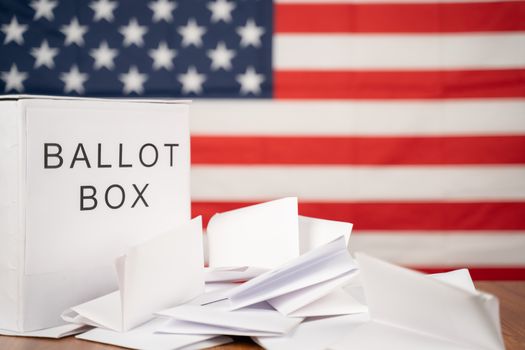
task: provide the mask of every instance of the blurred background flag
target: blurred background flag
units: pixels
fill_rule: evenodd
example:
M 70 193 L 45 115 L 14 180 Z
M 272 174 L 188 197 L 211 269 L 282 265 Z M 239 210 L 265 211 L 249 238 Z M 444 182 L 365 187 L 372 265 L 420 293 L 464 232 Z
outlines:
M 192 116 L 193 212 L 209 218 L 211 214 L 278 197 L 299 196 L 301 214 L 355 222 L 351 250 L 363 250 L 386 259 L 431 272 L 466 265 L 477 279 L 525 279 L 525 1 L 349 1 L 180 0 L 116 1 L 0 0 L 0 88 L 3 92 L 89 96 L 178 97 L 197 99 Z

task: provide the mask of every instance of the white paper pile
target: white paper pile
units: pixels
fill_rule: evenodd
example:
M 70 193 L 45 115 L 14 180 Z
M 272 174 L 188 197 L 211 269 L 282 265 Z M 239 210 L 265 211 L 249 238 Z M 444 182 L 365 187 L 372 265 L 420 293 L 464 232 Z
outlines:
M 210 268 L 204 268 L 201 238 L 202 231 L 200 218 L 134 248 L 117 260 L 116 266 L 120 289 L 113 293 L 72 308 L 64 313 L 64 320 L 97 327 L 76 337 L 82 339 L 139 349 L 198 349 L 230 342 L 229 336 L 248 336 L 267 349 L 399 349 L 503 349 L 496 298 L 476 291 L 466 269 L 429 277 L 361 254 L 354 261 L 347 248 L 352 224 L 298 216 L 296 198 L 287 198 L 215 215 L 208 226 L 210 261 Z

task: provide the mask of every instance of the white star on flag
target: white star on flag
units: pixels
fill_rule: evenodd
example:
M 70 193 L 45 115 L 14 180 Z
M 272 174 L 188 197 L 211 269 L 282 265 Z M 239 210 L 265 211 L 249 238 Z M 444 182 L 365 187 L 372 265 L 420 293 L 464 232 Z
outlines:
M 235 50 L 230 50 L 226 47 L 225 43 L 221 41 L 217 45 L 216 49 L 208 50 L 207 53 L 208 57 L 212 60 L 211 67 L 212 70 L 217 70 L 221 68 L 228 70 L 232 68 L 231 61 L 235 55 Z
M 84 43 L 83 35 L 88 31 L 87 26 L 80 25 L 78 20 L 75 16 L 71 21 L 69 25 L 65 25 L 60 28 L 61 32 L 65 35 L 65 39 L 64 44 L 66 46 L 73 44 L 80 46 L 82 46 Z
M 188 94 L 191 92 L 198 94 L 202 92 L 202 85 L 206 79 L 206 76 L 203 74 L 199 74 L 194 66 L 190 66 L 187 71 L 187 73 L 181 74 L 178 75 L 178 79 L 182 85 L 182 93 Z
M 43 17 L 50 21 L 54 19 L 53 9 L 58 5 L 56 1 L 44 0 L 36 0 L 31 2 L 30 6 L 34 9 L 35 13 L 34 17 L 33 18 L 34 20 L 38 20 L 39 18 Z
M 157 0 L 149 3 L 148 7 L 153 11 L 153 21 L 156 22 L 163 20 L 167 22 L 171 22 L 173 18 L 172 12 L 177 6 L 175 2 L 166 0 Z
M 185 47 L 191 45 L 198 47 L 202 45 L 202 37 L 206 31 L 205 27 L 198 25 L 194 18 L 190 18 L 188 21 L 186 26 L 180 26 L 178 29 L 179 34 L 183 37 L 182 42 L 182 46 Z
M 108 68 L 106 69 L 111 70 L 115 67 L 114 61 L 115 57 L 119 54 L 117 49 L 113 49 L 109 47 L 107 41 L 102 41 L 98 48 L 90 50 L 90 54 L 93 58 L 95 60 L 94 64 L 94 68 L 98 70 L 103 67 Z
M 123 41 L 124 46 L 130 46 L 133 44 L 139 47 L 141 47 L 144 43 L 143 37 L 148 30 L 146 26 L 140 26 L 136 18 L 132 18 L 127 26 L 120 26 L 119 31 L 124 37 L 124 43 Z
M 158 48 L 149 50 L 150 57 L 154 60 L 153 65 L 153 69 L 158 70 L 164 68 L 167 70 L 171 70 L 173 67 L 173 59 L 176 55 L 176 50 L 168 48 L 167 43 L 164 41 L 159 43 Z
M 68 73 L 61 73 L 60 78 L 65 84 L 64 88 L 64 92 L 67 93 L 74 91 L 79 94 L 82 94 L 84 91 L 84 87 L 83 85 L 88 78 L 88 74 L 79 72 L 77 65 L 73 65 Z
M 114 16 L 113 12 L 118 5 L 116 2 L 107 0 L 100 0 L 92 2 L 88 6 L 94 11 L 94 15 L 93 20 L 96 22 L 104 19 L 109 22 L 113 22 Z
M 44 40 L 39 48 L 35 48 L 31 49 L 31 55 L 35 58 L 35 62 L 34 67 L 37 68 L 41 66 L 45 66 L 50 69 L 54 67 L 54 57 L 58 54 L 59 50 L 58 48 L 53 48 L 49 47 L 47 40 Z
M 239 83 L 241 85 L 240 92 L 245 95 L 249 93 L 258 94 L 261 92 L 261 85 L 264 80 L 264 74 L 257 74 L 254 68 L 251 66 L 246 69 L 244 74 L 237 75 L 236 79 Z
M 136 66 L 131 66 L 128 73 L 122 74 L 119 75 L 119 80 L 124 84 L 123 91 L 126 95 L 134 92 L 138 94 L 142 94 L 144 90 L 143 85 L 148 78 L 147 74 L 143 74 L 139 72 Z
M 220 22 L 218 21 L 230 22 L 232 19 L 231 13 L 236 6 L 234 2 L 229 2 L 226 0 L 216 0 L 216 1 L 208 3 L 207 8 L 212 12 L 211 19 L 212 22 Z
M 24 44 L 23 33 L 28 29 L 28 25 L 20 24 L 15 16 L 13 16 L 9 24 L 3 24 L 1 29 L 5 36 L 4 41 L 4 45 L 12 41 L 13 41 L 20 45 Z
M 15 90 L 19 92 L 22 92 L 24 88 L 23 81 L 27 79 L 28 74 L 24 72 L 19 72 L 17 66 L 14 64 L 12 64 L 9 72 L 1 72 L 0 77 L 5 83 L 5 92 L 8 92 L 10 90 Z
M 248 19 L 244 27 L 237 27 L 237 32 L 241 37 L 241 43 L 240 41 L 241 46 L 246 47 L 250 45 L 257 47 L 261 46 L 261 37 L 265 31 L 263 27 L 258 27 L 253 19 Z

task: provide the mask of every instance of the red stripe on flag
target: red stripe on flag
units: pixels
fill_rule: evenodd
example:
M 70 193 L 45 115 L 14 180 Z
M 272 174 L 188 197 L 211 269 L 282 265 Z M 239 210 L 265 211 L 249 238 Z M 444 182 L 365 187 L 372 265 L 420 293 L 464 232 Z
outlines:
M 299 207 L 299 213 L 303 215 L 341 221 L 353 222 L 356 229 L 363 233 L 363 230 L 414 231 L 431 230 L 473 230 L 473 234 L 477 230 L 525 230 L 525 202 L 467 202 L 439 203 L 417 202 L 364 202 L 342 203 L 308 203 L 300 202 Z M 192 216 L 203 215 L 205 226 L 213 214 L 235 209 L 256 203 L 240 202 L 192 202 Z
M 525 267 L 521 267 L 517 266 L 513 267 L 475 267 L 469 267 L 469 271 L 471 276 L 473 280 L 525 280 Z M 465 266 L 451 267 L 415 267 L 409 266 L 409 268 L 417 270 L 426 273 L 438 273 L 451 271 L 456 269 L 465 268 Z
M 525 69 L 500 69 L 494 70 L 414 71 L 274 71 L 274 97 L 282 99 L 424 99 L 463 98 L 472 98 L 525 97 Z
M 525 136 L 487 136 L 465 137 L 312 137 L 223 136 L 192 136 L 192 164 L 345 164 L 368 165 L 432 165 L 455 164 L 525 164 Z
M 515 31 L 525 30 L 525 2 L 521 1 L 506 2 L 464 3 L 407 4 L 277 4 L 275 8 L 275 18 L 274 25 L 276 33 L 427 33 L 478 32 Z

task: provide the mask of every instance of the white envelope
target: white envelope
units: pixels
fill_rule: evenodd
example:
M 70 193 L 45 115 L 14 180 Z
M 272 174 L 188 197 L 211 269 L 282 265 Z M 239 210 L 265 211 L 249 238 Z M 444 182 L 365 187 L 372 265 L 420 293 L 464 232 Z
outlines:
M 299 231 L 300 253 L 303 254 L 315 248 L 332 241 L 340 236 L 344 236 L 347 246 L 352 230 L 353 224 L 345 222 L 336 221 L 316 218 L 303 216 L 299 216 Z
M 164 317 L 168 317 L 178 321 L 185 321 L 185 323 L 176 322 L 164 324 L 158 331 L 173 333 L 186 333 L 193 334 L 201 332 L 206 334 L 242 335 L 281 334 L 288 333 L 302 321 L 302 318 L 289 318 L 282 315 L 268 306 L 260 306 L 257 308 L 246 308 L 234 311 L 212 305 L 205 306 L 185 304 L 155 313 Z
M 64 320 L 75 323 L 82 323 L 118 331 L 125 331 L 141 324 L 152 318 L 152 313 L 161 309 L 186 302 L 199 295 L 204 291 L 204 265 L 202 245 L 202 222 L 200 216 L 172 231 L 162 234 L 143 244 L 130 249 L 126 255 L 118 259 L 116 263 L 119 285 L 119 291 L 101 297 L 74 307 L 63 313 Z
M 97 328 L 77 336 L 75 338 L 91 341 L 119 346 L 134 349 L 161 350 L 190 349 L 190 348 L 201 349 L 206 347 L 218 345 L 218 344 L 210 341 L 217 337 L 216 335 L 190 335 L 168 334 L 162 334 L 154 333 L 161 325 L 167 321 L 162 319 L 154 319 L 146 323 L 127 332 L 119 332 L 107 329 Z M 230 341 L 232 339 L 221 337 L 219 344 L 223 344 L 225 340 Z
M 243 282 L 251 279 L 269 270 L 260 268 L 244 266 L 245 267 L 235 267 L 213 268 L 205 268 L 205 279 L 206 283 L 215 282 Z
M 298 210 L 297 198 L 289 197 L 217 214 L 212 217 L 207 226 L 207 233 L 209 249 L 209 267 L 228 267 L 247 266 L 270 269 L 274 268 L 299 255 Z
M 504 349 L 500 326 L 497 298 L 491 295 L 471 290 L 467 288 L 444 282 L 442 278 L 429 278 L 420 273 L 396 266 L 363 254 L 357 254 L 365 294 L 368 304 L 371 321 L 349 333 L 346 337 L 332 345 L 330 349 L 347 349 L 351 347 L 366 350 L 391 348 L 398 349 L 474 349 L 497 350 Z
M 59 326 L 34 331 L 22 332 L 15 332 L 7 330 L 0 330 L 0 335 L 13 336 L 33 337 L 44 338 L 54 338 L 56 339 L 72 335 L 81 333 L 87 331 L 93 327 L 84 325 L 74 324 L 67 324 Z
M 301 290 L 348 275 L 358 269 L 346 247 L 345 240 L 342 236 L 329 243 L 308 252 L 276 269 L 267 272 L 233 289 L 229 296 L 232 309 L 237 309 L 264 301 L 275 300 L 289 293 L 296 292 L 296 297 L 288 300 L 295 305 L 301 304 Z M 321 294 L 317 295 L 317 299 L 329 293 L 331 290 L 324 290 Z M 306 300 L 306 304 L 316 299 L 309 296 Z M 284 307 L 287 302 L 283 302 L 279 306 Z

